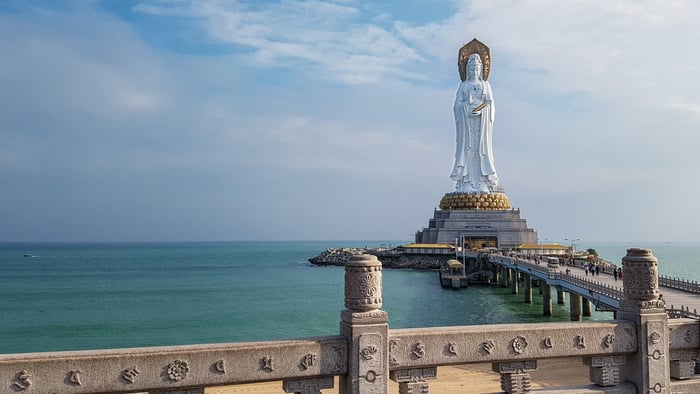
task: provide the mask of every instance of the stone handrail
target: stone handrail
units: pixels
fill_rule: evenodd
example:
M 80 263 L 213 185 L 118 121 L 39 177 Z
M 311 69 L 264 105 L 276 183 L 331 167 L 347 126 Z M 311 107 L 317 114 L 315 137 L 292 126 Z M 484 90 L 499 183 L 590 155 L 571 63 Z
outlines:
M 590 321 L 582 323 L 537 323 L 516 325 L 512 324 L 410 329 L 392 329 L 389 336 L 390 360 L 391 368 L 419 368 L 445 365 L 541 359 L 568 357 L 584 357 L 618 355 L 636 352 L 637 348 L 634 324 L 616 321 Z
M 153 393 L 202 393 L 203 387 L 282 380 L 282 390 L 288 393 L 320 394 L 322 389 L 333 388 L 335 375 L 339 378 L 339 394 L 387 394 L 389 378 L 399 383 L 399 393 L 428 393 L 428 381 L 437 378 L 437 367 L 452 364 L 491 363 L 493 371 L 501 375 L 501 389 L 508 393 L 524 394 L 531 391 L 530 372 L 537 369 L 537 360 L 578 356 L 590 368 L 591 385 L 572 388 L 548 388 L 546 392 L 575 393 L 661 393 L 700 392 L 700 381 L 693 380 L 696 360 L 700 357 L 700 329 L 696 320 L 681 318 L 669 321 L 664 309 L 664 301 L 658 298 L 658 270 L 656 260 L 647 249 L 631 249 L 623 260 L 624 286 L 617 320 L 561 323 L 513 324 L 388 330 L 388 314 L 382 310 L 382 283 L 381 264 L 373 255 L 354 256 L 345 266 L 345 309 L 341 312 L 340 335 L 334 336 L 277 341 L 110 350 L 0 355 L 0 393 L 129 393 L 146 391 Z
M 333 383 L 333 376 L 347 373 L 348 342 L 345 337 L 336 336 L 278 341 L 163 347 L 0 355 L 0 377 L 4 378 L 0 393 L 18 392 L 125 393 L 148 391 L 172 391 L 187 388 L 269 381 L 306 379 L 330 377 L 331 388 Z

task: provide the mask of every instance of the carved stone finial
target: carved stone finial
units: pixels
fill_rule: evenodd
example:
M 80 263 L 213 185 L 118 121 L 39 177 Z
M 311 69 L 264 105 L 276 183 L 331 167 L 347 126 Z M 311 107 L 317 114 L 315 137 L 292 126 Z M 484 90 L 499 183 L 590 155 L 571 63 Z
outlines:
M 364 254 L 352 256 L 345 266 L 345 305 L 351 312 L 365 312 L 381 308 L 382 304 L 382 266 L 380 261 L 373 255 Z
M 658 260 L 653 255 L 651 249 L 635 248 L 627 249 L 627 255 L 622 258 L 623 270 L 623 285 L 625 297 L 630 300 L 648 301 L 658 299 Z

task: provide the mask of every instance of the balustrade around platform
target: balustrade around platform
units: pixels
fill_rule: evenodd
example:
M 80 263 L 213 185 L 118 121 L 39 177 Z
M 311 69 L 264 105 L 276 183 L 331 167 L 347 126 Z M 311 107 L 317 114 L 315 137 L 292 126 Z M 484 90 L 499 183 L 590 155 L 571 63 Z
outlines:
M 531 391 L 530 373 L 538 368 L 538 361 L 566 357 L 579 357 L 590 369 L 591 386 L 575 388 L 549 388 L 541 392 L 651 393 L 700 392 L 700 380 L 694 379 L 696 361 L 700 356 L 700 327 L 697 320 L 683 318 L 668 320 L 662 300 L 658 299 L 657 279 L 652 268 L 655 260 L 650 254 L 636 250 L 625 263 L 625 289 L 621 302 L 620 319 L 611 321 L 491 325 L 405 329 L 389 329 L 387 313 L 382 311 L 381 264 L 372 256 L 356 256 L 346 268 L 345 293 L 345 309 L 341 314 L 341 335 L 278 341 L 130 349 L 0 355 L 0 393 L 123 393 L 147 391 L 153 393 L 201 393 L 203 387 L 281 380 L 284 392 L 309 394 L 333 387 L 334 377 L 340 377 L 339 393 L 387 394 L 389 378 L 398 383 L 400 393 L 428 393 L 430 381 L 438 378 L 438 366 L 477 363 L 490 363 L 494 372 L 501 374 L 501 388 L 508 393 L 525 393 Z

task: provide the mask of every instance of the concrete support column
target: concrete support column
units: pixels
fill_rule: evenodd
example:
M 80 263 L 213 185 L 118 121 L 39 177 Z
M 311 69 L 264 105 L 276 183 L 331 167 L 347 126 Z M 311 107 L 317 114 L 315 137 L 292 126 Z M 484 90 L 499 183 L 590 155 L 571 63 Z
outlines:
M 360 394 L 365 393 L 388 394 L 389 364 L 388 356 L 389 352 L 388 343 L 388 314 L 380 309 L 382 305 L 382 271 L 381 263 L 375 256 L 365 254 L 352 257 L 345 265 L 345 307 L 348 309 L 341 312 L 340 334 L 348 340 L 348 373 L 339 377 L 339 394 Z
M 565 292 L 562 287 L 557 286 L 556 288 L 557 292 L 557 304 L 561 305 L 565 304 Z
M 537 370 L 537 364 L 536 360 L 529 360 L 527 361 L 523 361 L 492 364 L 492 370 L 501 374 L 501 389 L 505 392 L 511 394 L 524 394 L 531 391 L 531 381 L 529 372 Z
M 570 317 L 571 321 L 582 321 L 582 297 L 579 295 L 569 291 L 570 311 Z
M 519 286 L 519 282 L 518 277 L 519 279 L 519 274 L 517 270 L 510 270 L 511 272 L 511 283 L 510 281 L 511 287 L 511 293 L 514 294 L 518 294 Z
M 583 298 L 582 301 L 582 312 L 583 316 L 588 317 L 592 316 L 592 306 L 591 302 L 587 298 Z
M 590 367 L 589 377 L 594 384 L 604 387 L 615 386 L 620 383 L 620 368 L 625 362 L 625 356 L 619 355 L 614 356 L 606 356 L 590 357 L 584 358 L 584 364 Z
M 524 302 L 530 304 L 532 303 L 532 282 L 531 275 L 526 274 L 522 274 L 524 279 Z
M 540 288 L 542 289 L 543 309 L 543 316 L 552 316 L 552 305 L 551 288 L 543 279 L 540 283 Z
M 334 378 L 330 376 L 328 377 L 301 379 L 292 379 L 283 381 L 283 390 L 285 393 L 306 394 L 322 394 L 321 389 L 330 389 L 334 387 Z
M 391 371 L 390 376 L 391 379 L 399 384 L 399 394 L 429 394 L 429 388 L 427 380 L 437 379 L 437 367 L 429 367 L 425 368 L 404 370 L 397 370 Z
M 502 287 L 506 287 L 509 286 L 512 280 L 512 270 L 504 267 L 505 273 L 504 278 L 505 276 L 505 280 L 503 284 L 502 283 Z

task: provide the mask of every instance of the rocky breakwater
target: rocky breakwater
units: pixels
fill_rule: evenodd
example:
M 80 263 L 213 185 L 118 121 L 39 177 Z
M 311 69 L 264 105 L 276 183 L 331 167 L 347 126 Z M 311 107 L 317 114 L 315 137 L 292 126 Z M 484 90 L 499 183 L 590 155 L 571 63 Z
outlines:
M 407 269 L 430 270 L 439 269 L 441 262 L 446 261 L 454 256 L 452 255 L 417 255 L 404 253 L 395 249 L 381 248 L 329 248 L 318 255 L 307 260 L 314 265 L 325 266 L 331 265 L 336 266 L 344 266 L 350 259 L 353 255 L 370 254 L 377 256 L 382 263 L 383 268 Z

